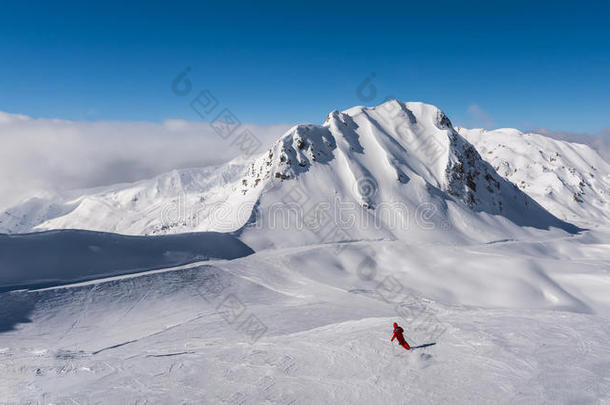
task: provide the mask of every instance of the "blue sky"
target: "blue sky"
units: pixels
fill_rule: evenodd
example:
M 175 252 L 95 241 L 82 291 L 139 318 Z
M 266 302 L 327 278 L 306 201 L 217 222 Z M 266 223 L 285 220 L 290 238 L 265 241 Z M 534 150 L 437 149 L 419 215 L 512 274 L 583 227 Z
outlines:
M 401 2 L 393 5 L 381 2 L 335 4 L 308 2 L 299 6 L 287 1 L 278 4 L 181 2 L 128 4 L 118 1 L 92 7 L 85 2 L 52 4 L 25 2 L 4 3 L 0 18 L 0 110 L 32 116 L 76 120 L 137 120 L 159 122 L 169 118 L 198 119 L 184 99 L 171 93 L 171 80 L 187 66 L 191 67 L 190 78 L 195 90 L 208 89 L 242 121 L 263 124 L 306 122 L 321 123 L 329 111 L 361 104 L 378 104 L 388 97 L 409 101 L 424 101 L 441 107 L 458 124 L 473 126 L 537 128 L 596 133 L 610 124 L 610 6 L 607 2 L 566 3 L 496 2 Z M 377 94 L 364 100 L 357 96 L 357 87 L 372 74 Z

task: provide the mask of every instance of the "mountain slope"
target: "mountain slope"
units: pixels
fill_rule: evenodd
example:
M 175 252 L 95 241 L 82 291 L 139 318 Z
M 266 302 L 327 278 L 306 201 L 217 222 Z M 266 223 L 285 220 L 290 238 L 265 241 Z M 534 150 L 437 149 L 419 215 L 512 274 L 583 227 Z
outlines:
M 7 233 L 20 233 L 40 230 L 76 228 L 136 235 L 172 233 L 174 227 L 197 225 L 196 220 L 197 210 L 203 206 L 203 201 L 211 205 L 218 200 L 226 200 L 231 193 L 231 186 L 244 170 L 244 165 L 236 160 L 220 167 L 212 167 L 174 170 L 147 180 L 85 190 L 78 190 L 67 193 L 31 199 L 0 214 L 0 231 Z M 205 227 L 191 227 L 190 230 L 208 231 Z
M 587 145 L 558 140 L 534 133 L 523 133 L 515 129 L 499 129 L 491 131 L 473 129 L 457 128 L 458 132 L 478 149 L 484 159 L 490 163 L 500 175 L 512 182 L 548 210 L 561 219 L 588 227 L 610 222 L 610 165 L 595 151 Z

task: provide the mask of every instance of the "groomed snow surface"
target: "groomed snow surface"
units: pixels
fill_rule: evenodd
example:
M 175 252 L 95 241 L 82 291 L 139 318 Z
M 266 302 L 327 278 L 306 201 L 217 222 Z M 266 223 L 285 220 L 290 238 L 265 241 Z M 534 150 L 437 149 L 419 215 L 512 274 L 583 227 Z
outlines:
M 0 404 L 438 404 L 610 404 L 610 224 L 608 206 L 610 166 L 588 147 L 509 130 L 491 131 L 454 129 L 444 113 L 432 105 L 391 101 L 380 106 L 331 112 L 323 125 L 298 125 L 289 131 L 268 150 L 251 160 L 234 161 L 221 167 L 175 171 L 150 180 L 31 199 L 0 214 L 0 288 Z M 400 323 L 413 350 L 406 351 L 390 340 L 393 322 Z M 288 205 L 297 210 L 285 218 L 278 206 Z

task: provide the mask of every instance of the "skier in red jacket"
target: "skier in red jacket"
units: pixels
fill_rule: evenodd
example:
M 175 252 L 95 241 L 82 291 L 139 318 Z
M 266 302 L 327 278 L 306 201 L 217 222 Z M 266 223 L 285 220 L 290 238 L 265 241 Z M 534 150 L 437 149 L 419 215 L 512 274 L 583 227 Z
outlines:
M 404 330 L 396 323 L 394 323 L 393 326 L 394 327 L 393 334 L 391 340 L 392 341 L 396 338 L 399 344 L 400 345 L 407 350 L 411 349 L 409 345 L 406 341 L 403 335 Z

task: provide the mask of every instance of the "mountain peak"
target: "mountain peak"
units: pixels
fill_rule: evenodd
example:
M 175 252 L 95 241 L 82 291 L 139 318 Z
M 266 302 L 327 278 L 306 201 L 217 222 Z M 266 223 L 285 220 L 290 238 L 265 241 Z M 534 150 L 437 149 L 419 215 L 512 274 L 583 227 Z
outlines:
M 423 103 L 402 103 L 395 99 L 374 107 L 354 107 L 342 112 L 336 110 L 329 113 L 323 125 L 298 125 L 287 132 L 267 153 L 252 164 L 242 184 L 259 184 L 259 189 L 244 187 L 243 195 L 256 195 L 259 207 L 256 221 L 265 222 L 265 207 L 270 207 L 282 201 L 296 189 L 315 206 L 332 206 L 335 198 L 346 204 L 353 202 L 366 211 L 354 214 L 358 217 L 371 215 L 383 225 L 388 204 L 400 204 L 410 216 L 422 205 L 434 207 L 436 226 L 449 226 L 473 236 L 449 217 L 456 209 L 466 216 L 468 211 L 510 220 L 515 224 L 543 228 L 554 226 L 574 231 L 575 228 L 559 221 L 511 183 L 499 176 L 490 164 L 483 160 L 477 150 L 454 129 L 448 117 L 437 107 Z M 380 237 L 413 237 L 412 233 L 386 223 L 372 233 Z M 497 232 L 479 222 L 491 234 Z M 480 219 L 470 219 L 476 224 Z M 349 231 L 361 233 L 361 229 Z

